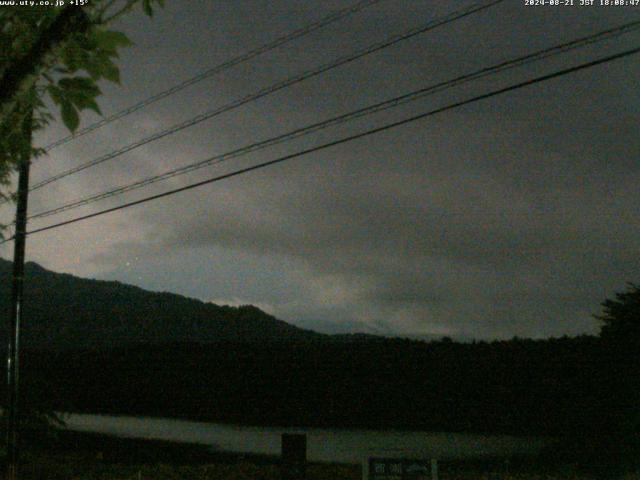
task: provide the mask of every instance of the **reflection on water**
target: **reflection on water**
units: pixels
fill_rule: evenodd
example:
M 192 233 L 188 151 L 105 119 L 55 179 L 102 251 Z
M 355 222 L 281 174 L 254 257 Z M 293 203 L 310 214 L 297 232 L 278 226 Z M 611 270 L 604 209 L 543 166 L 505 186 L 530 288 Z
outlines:
M 285 433 L 307 433 L 308 460 L 318 462 L 335 462 L 357 464 L 370 455 L 385 452 L 401 451 L 404 456 L 414 456 L 424 458 L 462 458 L 484 456 L 510 456 L 518 454 L 536 453 L 549 441 L 541 438 L 448 433 L 351 430 L 337 430 L 305 428 L 249 427 L 156 418 L 71 414 L 65 414 L 64 418 L 69 429 L 77 431 L 96 432 L 128 437 L 147 438 L 205 444 L 219 450 L 274 455 L 280 455 L 280 434 Z

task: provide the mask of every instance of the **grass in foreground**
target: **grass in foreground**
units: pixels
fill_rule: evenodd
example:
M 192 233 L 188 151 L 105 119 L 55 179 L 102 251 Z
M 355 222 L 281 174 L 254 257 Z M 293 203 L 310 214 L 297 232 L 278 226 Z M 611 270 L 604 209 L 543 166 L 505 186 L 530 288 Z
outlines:
M 160 441 L 116 438 L 103 435 L 63 432 L 55 442 L 47 447 L 25 449 L 22 459 L 19 479 L 24 480 L 244 480 L 282 480 L 281 469 L 278 458 L 255 455 L 246 455 L 212 451 L 207 447 L 200 445 L 189 445 Z M 601 474 L 578 473 L 572 466 L 543 467 L 537 461 L 512 462 L 508 469 L 503 461 L 485 461 L 454 464 L 441 463 L 439 479 L 444 480 L 593 480 L 607 478 Z M 307 480 L 362 480 L 361 466 L 356 465 L 310 464 L 307 469 Z M 618 477 L 607 477 L 628 480 L 640 480 L 640 473 Z
M 243 461 L 236 463 L 227 463 L 191 466 L 179 466 L 162 464 L 154 465 L 130 465 L 86 464 L 82 466 L 61 461 L 50 460 L 30 465 L 26 465 L 22 468 L 20 478 L 26 480 L 170 480 L 282 480 L 280 466 L 276 464 L 259 464 Z M 484 473 L 471 471 L 454 473 L 441 472 L 440 479 L 445 480 L 594 480 L 598 477 L 573 474 L 543 474 L 521 473 L 506 474 L 502 473 Z M 307 472 L 307 480 L 361 480 L 361 470 L 359 466 L 335 465 L 309 465 Z M 639 474 L 622 477 L 626 480 L 640 480 Z

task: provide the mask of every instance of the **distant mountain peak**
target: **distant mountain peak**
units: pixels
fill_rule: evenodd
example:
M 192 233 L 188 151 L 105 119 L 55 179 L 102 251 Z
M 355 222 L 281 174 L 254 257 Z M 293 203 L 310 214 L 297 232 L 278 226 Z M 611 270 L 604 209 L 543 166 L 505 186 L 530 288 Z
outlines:
M 110 348 L 118 345 L 179 343 L 254 342 L 303 342 L 321 339 L 328 336 L 286 323 L 252 305 L 225 307 L 167 292 L 158 293 L 115 281 L 94 280 L 53 272 L 32 261 L 25 264 L 25 300 L 22 336 L 24 345 L 54 348 Z M 0 308 L 8 309 L 12 262 L 0 258 Z M 0 325 L 0 334 L 6 335 L 6 325 Z

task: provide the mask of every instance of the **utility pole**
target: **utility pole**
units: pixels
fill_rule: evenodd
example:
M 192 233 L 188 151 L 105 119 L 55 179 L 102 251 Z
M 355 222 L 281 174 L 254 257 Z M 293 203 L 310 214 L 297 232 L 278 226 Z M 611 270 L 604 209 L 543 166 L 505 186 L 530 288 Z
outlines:
M 7 403 L 5 411 L 7 416 L 7 432 L 6 443 L 7 447 L 6 480 L 17 480 L 17 474 L 19 443 L 19 412 L 18 408 L 19 380 L 19 337 L 23 303 L 23 291 L 27 211 L 32 130 L 32 112 L 30 109 L 24 118 L 23 129 L 25 141 L 20 157 L 14 241 L 14 256 L 13 263 L 11 309 L 9 320 L 9 337 L 7 357 Z

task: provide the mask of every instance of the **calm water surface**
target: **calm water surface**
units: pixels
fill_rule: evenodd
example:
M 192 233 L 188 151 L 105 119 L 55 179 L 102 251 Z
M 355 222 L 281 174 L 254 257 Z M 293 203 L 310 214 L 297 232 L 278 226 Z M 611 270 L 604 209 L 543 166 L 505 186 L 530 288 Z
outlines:
M 517 437 L 498 435 L 360 430 L 338 430 L 307 428 L 250 427 L 159 418 L 74 414 L 65 414 L 64 418 L 69 429 L 77 431 L 105 433 L 124 437 L 147 438 L 205 444 L 217 450 L 273 455 L 280 455 L 280 437 L 282 433 L 305 433 L 307 437 L 308 460 L 316 462 L 333 462 L 359 464 L 368 456 L 386 454 L 399 454 L 424 458 L 462 458 L 482 456 L 506 456 L 538 452 L 549 440 L 533 437 Z

